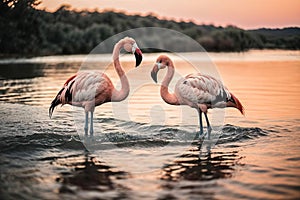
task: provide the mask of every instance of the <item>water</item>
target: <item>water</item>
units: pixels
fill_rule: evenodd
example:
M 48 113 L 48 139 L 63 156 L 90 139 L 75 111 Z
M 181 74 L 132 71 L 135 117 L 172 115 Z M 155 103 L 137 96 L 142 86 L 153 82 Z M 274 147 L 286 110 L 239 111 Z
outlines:
M 80 140 L 82 129 L 80 118 L 84 118 L 82 110 L 73 110 L 71 106 L 60 107 L 55 110 L 53 119 L 48 118 L 48 109 L 51 101 L 67 78 L 78 71 L 85 56 L 62 56 L 0 61 L 0 102 L 1 108 L 0 173 L 0 199 L 7 199 L 228 199 L 300 199 L 300 109 L 298 105 L 300 94 L 300 51 L 251 51 L 246 53 L 210 54 L 217 66 L 220 75 L 227 86 L 241 101 L 246 109 L 246 117 L 241 116 L 238 111 L 231 109 L 210 111 L 209 115 L 215 130 L 220 129 L 220 138 L 210 151 L 203 148 L 206 143 L 197 142 L 194 138 L 198 128 L 197 114 L 193 109 L 176 107 L 164 103 L 159 96 L 159 85 L 155 85 L 149 78 L 142 87 L 134 88 L 126 104 L 113 104 L 109 103 L 97 108 L 95 114 L 95 136 L 87 150 Z M 131 71 L 132 56 L 122 57 L 122 63 L 128 73 L 132 85 L 144 77 L 140 74 L 149 74 L 157 54 L 146 54 L 141 68 Z M 92 68 L 102 66 L 109 62 L 111 56 L 107 55 L 100 59 L 96 56 L 91 64 Z M 183 54 L 185 58 L 201 65 L 203 61 L 203 55 L 198 53 Z M 186 64 L 176 59 L 175 64 L 179 73 L 186 74 L 192 71 Z M 112 66 L 102 69 L 111 76 L 115 84 L 118 80 Z M 225 115 L 225 119 L 219 123 L 214 116 Z M 185 112 L 190 114 L 191 120 L 182 120 Z M 117 105 L 128 105 L 126 112 Z

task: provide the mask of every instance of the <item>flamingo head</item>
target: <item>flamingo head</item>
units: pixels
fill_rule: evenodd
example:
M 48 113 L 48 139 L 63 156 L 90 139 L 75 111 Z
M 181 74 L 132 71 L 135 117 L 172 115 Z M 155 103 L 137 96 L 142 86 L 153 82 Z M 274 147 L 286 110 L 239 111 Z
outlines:
M 136 61 L 136 67 L 140 65 L 141 62 L 143 57 L 142 56 L 142 52 L 137 45 L 136 41 L 133 38 L 128 37 L 124 38 L 125 41 L 124 48 L 127 52 L 131 52 L 135 55 Z
M 156 82 L 157 84 L 157 75 L 159 70 L 162 69 L 163 69 L 169 66 L 171 62 L 170 58 L 164 55 L 162 55 L 158 57 L 154 66 L 151 72 L 151 76 L 155 83 Z

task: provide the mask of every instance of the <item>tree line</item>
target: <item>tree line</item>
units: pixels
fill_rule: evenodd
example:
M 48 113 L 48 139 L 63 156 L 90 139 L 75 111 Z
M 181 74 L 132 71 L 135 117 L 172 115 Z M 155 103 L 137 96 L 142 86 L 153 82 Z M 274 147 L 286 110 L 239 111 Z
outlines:
M 250 49 L 287 49 L 300 50 L 300 28 L 270 29 L 244 30 L 234 26 L 223 27 L 211 25 L 199 25 L 192 22 L 178 22 L 171 20 L 159 19 L 153 15 L 144 16 L 136 15 L 125 15 L 127 14 L 111 11 L 102 12 L 94 11 L 76 11 L 71 9 L 70 6 L 63 5 L 54 12 L 49 12 L 35 8 L 40 2 L 36 0 L 1 0 L 0 9 L 0 55 L 5 57 L 10 56 L 26 56 L 54 55 L 65 54 L 84 54 L 88 53 L 97 45 L 109 37 L 124 31 L 135 28 L 144 27 L 159 27 L 171 29 L 186 34 L 202 45 L 207 51 L 224 52 L 229 52 L 233 51 L 237 52 L 246 51 Z M 169 39 L 172 40 L 172 35 Z

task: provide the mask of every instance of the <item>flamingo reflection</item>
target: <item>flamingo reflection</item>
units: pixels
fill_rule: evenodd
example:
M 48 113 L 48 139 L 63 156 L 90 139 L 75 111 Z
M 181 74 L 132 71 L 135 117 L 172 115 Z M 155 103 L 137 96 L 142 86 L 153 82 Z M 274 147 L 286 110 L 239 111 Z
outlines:
M 128 175 L 128 173 L 116 169 L 101 162 L 94 157 L 87 153 L 83 156 L 75 157 L 71 157 L 57 160 L 55 164 L 73 169 L 71 170 L 73 171 L 63 172 L 57 180 L 57 182 L 61 183 L 61 186 L 59 190 L 60 193 L 76 193 L 77 190 L 89 191 L 102 192 L 124 189 L 125 187 L 114 182 L 114 180 L 119 179 L 125 179 Z
M 201 146 L 197 146 L 191 148 L 188 152 L 181 155 L 176 160 L 169 164 L 166 164 L 163 168 L 163 172 L 161 178 L 162 180 L 173 181 L 181 180 L 181 179 L 193 181 L 206 181 L 214 179 L 227 178 L 231 177 L 234 170 L 234 165 L 238 164 L 239 158 L 236 151 L 219 151 L 215 150 L 213 151 L 209 149 L 206 153 L 201 153 Z

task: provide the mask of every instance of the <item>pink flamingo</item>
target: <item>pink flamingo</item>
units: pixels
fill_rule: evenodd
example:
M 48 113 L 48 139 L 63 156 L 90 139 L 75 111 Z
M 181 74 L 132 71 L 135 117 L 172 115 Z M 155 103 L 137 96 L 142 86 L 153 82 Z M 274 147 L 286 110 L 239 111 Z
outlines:
M 197 109 L 199 115 L 200 129 L 200 135 L 203 135 L 202 113 L 204 113 L 207 125 L 208 133 L 208 138 L 210 138 L 210 133 L 212 129 L 209 122 L 207 115 L 207 109 L 212 108 L 236 107 L 244 116 L 244 109 L 241 103 L 222 83 L 222 82 L 208 75 L 203 75 L 199 73 L 194 74 L 190 74 L 183 78 L 178 81 L 175 87 L 175 93 L 169 93 L 168 88 L 170 82 L 173 77 L 175 69 L 172 60 L 168 56 L 162 55 L 157 58 L 156 63 L 153 68 L 151 74 L 152 79 L 157 83 L 157 74 L 159 70 L 167 67 L 167 73 L 162 83 L 160 91 L 161 96 L 164 101 L 169 104 L 174 105 L 187 105 L 193 108 Z
M 141 63 L 142 59 L 142 52 L 138 47 L 134 39 L 127 37 L 125 37 L 115 44 L 113 52 L 113 60 L 115 69 L 120 79 L 122 87 L 119 91 L 115 88 L 112 82 L 107 75 L 101 72 L 89 71 L 82 71 L 71 77 L 67 80 L 52 102 L 49 111 L 50 119 L 55 107 L 60 104 L 69 104 L 74 106 L 83 107 L 85 112 L 85 125 L 84 127 L 85 135 L 88 135 L 88 130 L 89 112 L 91 113 L 90 122 L 90 135 L 93 135 L 94 132 L 93 127 L 93 115 L 95 107 L 107 102 L 118 102 L 124 100 L 128 96 L 129 92 L 129 83 L 124 71 L 121 65 L 119 60 L 119 56 L 121 48 L 123 48 L 128 52 L 134 53 L 136 60 L 136 67 Z

